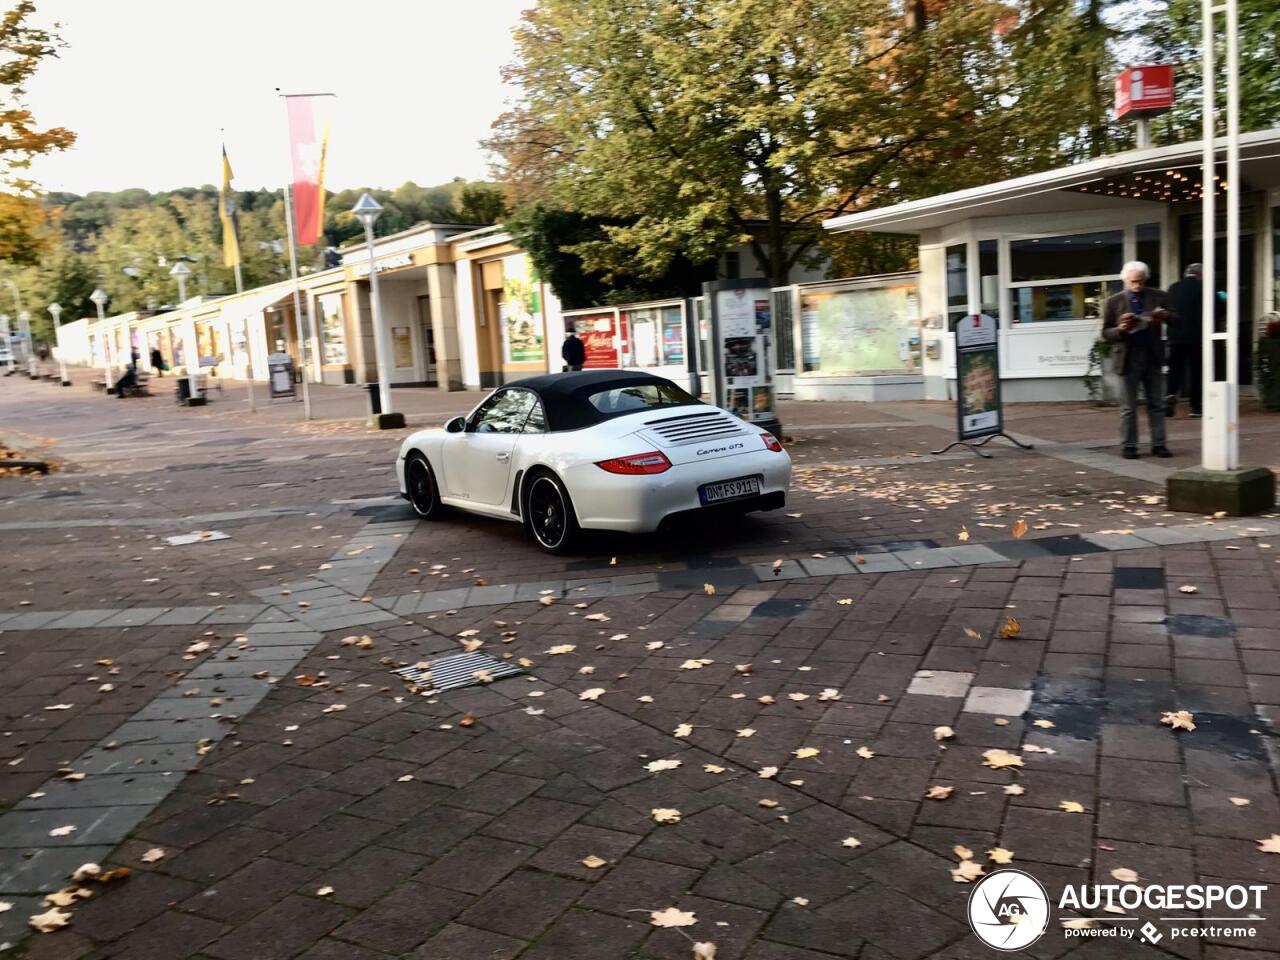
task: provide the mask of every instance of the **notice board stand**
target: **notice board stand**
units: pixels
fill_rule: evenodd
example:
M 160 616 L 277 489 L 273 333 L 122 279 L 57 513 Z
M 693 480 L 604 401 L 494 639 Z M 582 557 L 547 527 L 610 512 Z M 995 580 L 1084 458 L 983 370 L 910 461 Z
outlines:
M 996 321 L 988 315 L 978 314 L 963 317 L 956 326 L 957 410 L 957 439 L 933 454 L 942 454 L 957 446 L 963 446 L 982 458 L 992 457 L 980 448 L 996 437 L 1001 437 L 1021 449 L 1033 449 L 1032 445 L 1022 443 L 1003 431 L 1001 384 Z
M 773 434 L 781 442 L 783 438 L 782 426 L 776 412 L 773 370 L 770 363 L 773 328 L 771 285 L 768 279 L 751 278 L 707 282 L 702 285 L 709 322 L 711 395 L 713 403 Z

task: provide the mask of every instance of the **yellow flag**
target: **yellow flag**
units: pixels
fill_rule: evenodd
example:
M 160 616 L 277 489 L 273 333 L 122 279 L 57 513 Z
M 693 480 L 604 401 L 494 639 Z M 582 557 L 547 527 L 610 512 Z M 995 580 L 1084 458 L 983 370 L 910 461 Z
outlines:
M 223 231 L 224 266 L 235 267 L 240 264 L 240 251 L 238 237 L 238 219 L 235 200 L 231 187 L 233 174 L 225 148 L 222 151 L 223 171 L 222 184 L 219 195 L 219 214 Z

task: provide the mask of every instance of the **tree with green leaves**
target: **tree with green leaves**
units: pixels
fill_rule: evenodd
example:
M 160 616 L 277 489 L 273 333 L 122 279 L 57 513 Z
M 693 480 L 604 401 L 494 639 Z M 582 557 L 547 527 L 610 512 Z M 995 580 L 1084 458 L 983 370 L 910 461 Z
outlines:
M 942 3 L 901 6 L 887 0 L 634 0 L 541 0 L 517 31 L 517 59 L 507 76 L 523 90 L 523 102 L 499 120 L 492 141 L 516 198 L 604 218 L 606 237 L 576 246 L 586 268 L 612 276 L 659 276 L 678 255 L 702 262 L 739 243 L 748 243 L 762 272 L 778 284 L 823 241 L 821 221 L 875 202 L 956 186 L 990 174 L 1009 122 L 998 101 L 1003 75 L 986 67 L 999 59 L 997 27 L 1007 10 L 997 3 Z

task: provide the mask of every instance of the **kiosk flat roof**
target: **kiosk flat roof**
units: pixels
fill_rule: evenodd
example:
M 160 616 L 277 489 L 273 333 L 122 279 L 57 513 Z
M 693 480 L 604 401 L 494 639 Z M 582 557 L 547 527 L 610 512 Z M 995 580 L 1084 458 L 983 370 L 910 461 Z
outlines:
M 1163 175 L 1176 171 L 1194 180 L 1200 177 L 1201 141 L 1128 151 L 1048 171 L 833 218 L 824 222 L 825 229 L 835 232 L 862 231 L 913 234 L 973 217 L 1021 215 L 1112 209 L 1164 202 L 1157 197 L 1145 198 L 1089 192 L 1088 186 L 1149 173 Z M 1280 127 L 1240 135 L 1241 175 L 1251 189 L 1280 186 Z M 1225 157 L 1225 137 L 1214 142 L 1218 163 Z

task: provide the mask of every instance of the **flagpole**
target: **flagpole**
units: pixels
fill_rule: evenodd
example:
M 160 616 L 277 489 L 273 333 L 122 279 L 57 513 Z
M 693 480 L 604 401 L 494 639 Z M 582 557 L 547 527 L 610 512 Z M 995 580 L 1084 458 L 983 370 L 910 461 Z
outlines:
M 297 261 L 294 224 L 294 214 L 291 185 L 286 179 L 285 188 L 286 216 L 287 235 L 289 247 L 291 274 L 293 286 L 293 301 L 296 334 L 302 378 L 302 391 L 305 420 L 311 420 L 311 411 L 306 364 L 306 342 L 303 335 L 301 308 L 301 297 Z
M 246 315 L 242 320 L 246 337 L 246 369 L 247 399 L 250 412 L 256 412 L 256 402 L 253 379 L 252 348 L 252 340 L 248 317 Z M 237 255 L 237 261 L 234 266 L 236 292 L 238 296 L 243 294 L 243 281 L 241 264 Z

